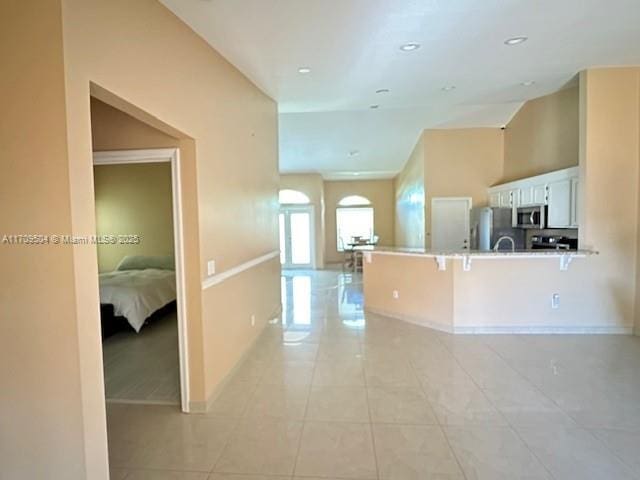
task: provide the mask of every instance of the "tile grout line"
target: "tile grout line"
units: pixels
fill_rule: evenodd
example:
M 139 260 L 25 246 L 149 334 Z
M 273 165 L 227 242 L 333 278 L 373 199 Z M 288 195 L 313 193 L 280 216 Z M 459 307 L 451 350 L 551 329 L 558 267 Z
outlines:
M 239 430 L 241 422 L 246 419 L 246 415 L 249 409 L 249 403 L 256 393 L 265 372 L 263 371 L 253 385 L 253 386 L 247 396 L 248 397 L 247 404 L 242 413 L 238 415 L 230 432 L 222 447 L 218 456 L 213 464 L 212 468 L 208 473 L 209 477 L 216 472 L 216 468 L 223 457 L 232 440 Z M 253 344 L 252 349 L 256 348 L 257 344 Z M 243 383 L 249 383 L 248 381 Z M 269 360 L 271 360 L 271 356 Z
M 433 414 L 436 421 L 436 425 L 443 436 L 448 447 L 460 470 L 465 480 L 469 480 L 466 473 L 462 466 L 462 464 L 451 444 L 450 440 L 444 428 L 444 426 L 440 420 L 433 406 L 429 400 L 423 384 L 412 360 L 409 358 L 409 364 L 414 374 L 418 379 L 418 384 L 421 392 L 423 393 L 425 402 L 428 404 Z
M 602 440 L 588 427 L 583 425 L 579 422 L 568 412 L 563 409 L 555 400 L 544 393 L 544 392 L 516 367 L 509 365 L 511 369 L 515 372 L 524 380 L 536 391 L 548 400 L 575 423 L 575 426 L 566 426 L 567 429 L 571 428 L 585 431 L 591 435 L 593 439 L 601 445 L 607 451 L 620 461 L 625 467 L 633 473 L 633 466 L 629 464 L 612 449 Z M 502 355 L 489 344 L 484 345 L 493 352 L 506 363 L 508 364 L 509 360 Z M 521 440 L 527 444 L 514 426 L 514 430 Z
M 363 361 L 362 372 L 364 384 L 365 395 L 367 403 L 367 408 L 369 420 L 369 429 L 373 450 L 373 454 L 376 471 L 376 478 L 379 479 L 381 478 L 379 463 L 377 453 L 374 431 L 373 419 L 372 418 L 370 402 L 369 395 L 369 382 L 367 381 L 366 368 L 364 360 Z M 361 353 L 365 354 L 364 353 L 362 344 L 360 344 Z
M 486 394 L 484 390 L 464 367 L 452 351 L 443 344 L 444 348 L 448 350 L 454 360 L 470 379 L 496 411 L 506 422 L 509 428 L 523 444 L 530 453 L 538 462 L 546 472 L 547 472 L 551 479 L 556 479 L 545 463 L 544 464 L 527 442 L 526 443 L 514 426 L 495 404 Z M 507 364 L 508 367 L 515 371 L 511 366 Z M 486 343 L 483 342 L 482 345 L 487 347 Z M 493 350 L 489 347 L 492 352 Z
M 307 391 L 307 396 L 304 410 L 302 418 L 302 426 L 300 431 L 300 435 L 297 447 L 292 471 L 291 476 L 292 478 L 296 476 L 296 471 L 298 467 L 298 462 L 299 458 L 307 422 L 307 417 L 311 395 L 312 387 L 316 372 L 318 358 L 320 350 L 320 343 L 318 343 L 318 347 L 316 351 L 313 364 L 314 364 L 309 385 Z

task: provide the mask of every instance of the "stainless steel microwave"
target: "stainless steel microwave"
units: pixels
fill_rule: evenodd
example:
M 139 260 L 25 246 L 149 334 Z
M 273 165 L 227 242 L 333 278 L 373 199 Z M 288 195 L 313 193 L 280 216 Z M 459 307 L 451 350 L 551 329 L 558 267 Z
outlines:
M 546 228 L 546 206 L 542 205 L 534 206 L 520 207 L 516 209 L 513 220 L 513 227 L 517 228 L 532 229 L 542 229 Z

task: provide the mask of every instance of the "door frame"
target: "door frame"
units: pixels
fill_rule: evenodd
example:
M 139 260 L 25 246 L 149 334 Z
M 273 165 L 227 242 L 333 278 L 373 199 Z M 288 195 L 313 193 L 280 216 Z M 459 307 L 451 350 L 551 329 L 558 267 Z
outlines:
M 287 211 L 292 212 L 307 212 L 310 216 L 310 264 L 298 266 L 292 265 L 286 266 L 286 263 L 281 265 L 283 269 L 307 269 L 309 268 L 316 269 L 316 253 L 315 230 L 315 206 L 311 204 L 281 204 L 278 213 L 281 214 Z M 286 251 L 291 255 L 290 241 L 289 244 L 289 249 Z M 284 241 L 287 242 L 286 236 Z
M 467 218 L 467 233 L 470 241 L 470 212 L 472 208 L 472 197 L 434 197 L 431 199 L 430 222 L 431 229 L 430 242 L 431 246 L 433 249 L 434 227 L 434 207 L 436 203 L 451 201 L 465 201 L 468 207 L 467 210 L 468 211 Z M 469 243 L 467 249 L 471 249 Z
M 190 399 L 188 331 L 186 309 L 186 287 L 184 257 L 184 245 L 182 203 L 180 153 L 179 148 L 163 148 L 159 149 L 126 150 L 93 152 L 93 165 L 139 164 L 144 163 L 163 163 L 170 162 L 171 166 L 172 190 L 172 202 L 174 233 L 174 249 L 176 280 L 176 292 L 177 314 L 180 379 L 181 409 L 185 414 L 189 412 Z

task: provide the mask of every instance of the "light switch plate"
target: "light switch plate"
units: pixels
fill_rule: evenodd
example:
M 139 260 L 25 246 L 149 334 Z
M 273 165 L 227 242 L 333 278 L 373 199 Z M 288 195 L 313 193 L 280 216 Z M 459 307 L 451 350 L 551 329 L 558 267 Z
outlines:
M 210 276 L 214 275 L 216 271 L 216 267 L 215 262 L 214 260 L 211 260 L 207 262 L 207 272 L 208 276 Z

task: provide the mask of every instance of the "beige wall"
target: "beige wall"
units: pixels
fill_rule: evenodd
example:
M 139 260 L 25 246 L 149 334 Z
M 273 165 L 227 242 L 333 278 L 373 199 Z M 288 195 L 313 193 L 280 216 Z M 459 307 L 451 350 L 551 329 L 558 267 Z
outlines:
M 288 174 L 280 176 L 280 189 L 289 189 L 301 191 L 307 195 L 310 199 L 311 203 L 314 207 L 315 252 L 316 268 L 323 269 L 325 262 L 325 211 L 324 188 L 324 182 L 321 174 Z
M 467 128 L 465 129 L 430 130 L 424 131 L 425 167 L 425 215 L 426 239 L 425 244 L 428 248 L 431 244 L 431 200 L 435 197 L 472 197 L 473 207 L 487 205 L 488 201 L 487 188 L 498 182 L 502 175 L 503 163 L 503 131 L 497 128 Z
M 232 292 L 243 291 L 243 308 L 237 309 L 233 296 L 220 294 L 232 284 L 222 283 L 202 291 L 201 284 L 206 260 L 216 259 L 219 272 L 277 249 L 277 107 L 273 102 L 162 5 L 153 0 L 54 0 L 46 2 L 4 2 L 0 8 L 1 60 L 6 74 L 0 78 L 4 118 L 11 118 L 0 130 L 3 153 L 2 196 L 2 226 L 8 231 L 91 235 L 95 228 L 89 93 L 180 140 L 186 256 L 190 388 L 193 403 L 206 401 L 279 305 L 278 269 L 266 264 L 234 279 Z M 91 246 L 57 247 L 2 246 L 2 306 L 9 320 L 2 323 L 2 359 L 2 410 L 12 414 L 2 422 L 0 463 L 3 476 L 10 478 L 108 479 L 104 397 L 100 340 L 96 248 Z M 216 348 L 227 338 L 227 329 L 234 332 L 229 350 Z M 252 328 L 248 313 L 256 314 L 257 325 Z
M 453 306 L 451 317 L 453 324 L 465 328 L 481 327 L 516 328 L 538 327 L 587 328 L 604 331 L 628 332 L 638 321 L 640 296 L 638 251 L 639 246 L 640 104 L 640 68 L 590 69 L 580 74 L 580 140 L 579 145 L 580 191 L 580 247 L 595 249 L 599 254 L 574 261 L 566 272 L 560 272 L 558 259 L 512 260 L 473 260 L 470 272 L 463 272 L 460 260 L 448 261 L 448 271 L 452 270 Z M 373 255 L 373 262 L 365 265 L 365 300 L 369 308 L 428 325 L 446 323 L 450 294 L 441 292 L 442 304 L 434 304 L 434 300 L 425 290 L 451 284 L 448 274 L 436 270 L 433 259 Z M 550 310 L 550 300 L 553 293 L 560 293 L 560 309 Z M 415 281 L 406 284 L 398 277 L 398 271 Z M 400 289 L 400 298 L 393 301 L 391 291 L 395 288 Z M 380 278 L 388 278 L 391 282 L 380 282 Z
M 371 263 L 365 262 L 364 287 L 366 309 L 425 326 L 452 332 L 484 331 L 488 332 L 537 330 L 542 331 L 585 331 L 612 333 L 629 332 L 632 325 L 631 311 L 620 308 L 616 291 L 611 288 L 600 291 L 601 286 L 596 273 L 599 267 L 597 256 L 575 259 L 567 271 L 560 271 L 559 258 L 473 259 L 470 271 L 463 271 L 461 260 L 447 259 L 446 271 L 439 271 L 434 258 L 402 255 L 373 254 Z M 560 309 L 551 309 L 551 297 L 555 294 L 560 295 Z M 392 290 L 398 290 L 399 298 L 393 299 Z
M 373 254 L 371 263 L 364 261 L 364 302 L 367 310 L 444 331 L 451 331 L 453 324 L 454 306 L 453 273 L 451 269 L 440 272 L 434 259 L 428 257 Z M 398 291 L 399 298 L 395 299 L 393 295 L 394 290 Z
M 394 227 L 395 245 L 400 247 L 423 248 L 425 244 L 425 194 L 424 135 L 422 132 L 411 154 L 401 172 L 394 178 L 395 200 L 395 216 Z
M 337 251 L 336 214 L 336 209 L 340 200 L 349 195 L 360 195 L 369 199 L 374 209 L 374 233 L 380 237 L 379 245 L 394 245 L 394 185 L 393 180 L 385 180 L 339 181 L 328 181 L 324 182 L 325 200 L 325 263 L 334 263 L 342 261 L 342 253 Z
M 514 180 L 574 166 L 578 164 L 579 128 L 579 90 L 576 84 L 555 93 L 526 102 L 506 126 L 504 146 L 505 155 L 504 166 L 504 181 Z
M 136 149 L 181 147 L 180 139 L 176 138 L 105 103 L 92 96 L 90 99 L 91 131 L 92 147 L 94 151 L 102 151 Z
M 159 256 L 174 255 L 174 243 L 171 178 L 171 163 L 143 163 L 145 164 L 101 165 L 94 167 L 94 181 L 96 208 L 96 232 L 99 236 L 122 235 L 138 235 L 140 243 L 103 243 L 98 245 L 98 268 L 100 272 L 112 271 L 125 255 L 138 255 Z
M 85 363 L 79 360 L 79 328 L 73 250 L 70 246 L 48 245 L 11 245 L 0 242 L 0 383 L 2 391 L 0 395 L 0 477 L 10 479 L 82 479 L 89 478 L 104 479 L 107 466 L 104 404 L 91 411 L 99 417 L 84 420 L 83 389 L 90 388 L 96 401 L 103 403 L 102 371 L 98 362 L 99 332 L 96 313 L 88 312 L 86 321 L 95 323 L 95 335 L 81 340 L 90 343 L 95 351 L 94 358 Z M 0 222 L 3 234 L 60 234 L 72 231 L 72 217 L 69 207 L 70 188 L 65 103 L 65 80 L 60 2 L 54 1 L 0 2 L 0 60 L 3 72 L 0 76 L 0 101 L 3 113 L 0 123 L 0 202 Z M 91 370 L 96 380 L 86 385 L 81 382 L 83 363 Z M 97 452 L 89 469 L 86 458 L 91 450 L 84 439 L 94 442 Z M 96 274 L 95 257 L 87 269 Z
M 581 188 L 580 245 L 600 250 L 600 255 L 593 263 L 595 268 L 593 274 L 597 289 L 593 293 L 603 297 L 602 301 L 609 302 L 617 314 L 631 323 L 638 314 L 638 293 L 636 289 L 636 274 L 638 254 L 638 201 L 640 146 L 640 68 L 611 68 L 587 70 L 580 75 L 580 184 Z

